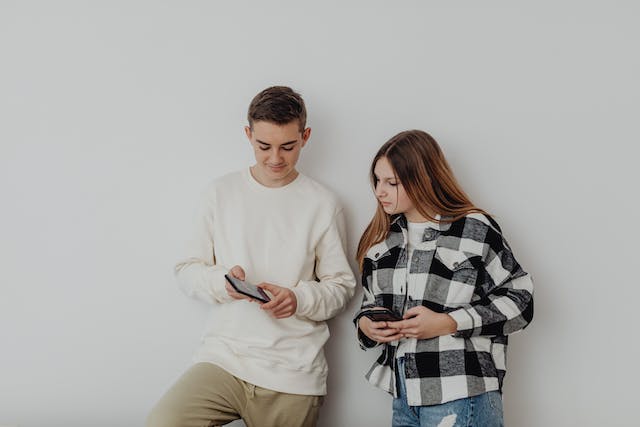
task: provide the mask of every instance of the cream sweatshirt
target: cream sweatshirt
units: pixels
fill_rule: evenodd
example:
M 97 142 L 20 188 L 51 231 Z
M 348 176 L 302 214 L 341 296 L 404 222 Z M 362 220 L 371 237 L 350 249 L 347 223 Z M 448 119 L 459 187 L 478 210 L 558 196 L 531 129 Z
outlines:
M 210 316 L 193 361 L 214 363 L 235 376 L 258 386 L 286 393 L 310 395 L 325 395 L 328 369 L 323 347 L 330 335 L 325 321 L 340 313 L 354 293 L 355 280 L 347 260 L 343 212 L 331 192 L 303 174 L 284 187 L 270 188 L 257 183 L 248 169 L 216 179 L 207 189 L 197 221 L 195 233 L 183 260 L 176 265 L 175 272 L 180 287 L 188 295 L 212 304 Z M 243 300 L 234 300 L 226 293 L 224 275 L 237 264 L 245 270 L 247 281 L 254 284 L 266 282 L 292 289 L 297 299 L 297 312 L 289 318 L 275 319 L 256 304 Z

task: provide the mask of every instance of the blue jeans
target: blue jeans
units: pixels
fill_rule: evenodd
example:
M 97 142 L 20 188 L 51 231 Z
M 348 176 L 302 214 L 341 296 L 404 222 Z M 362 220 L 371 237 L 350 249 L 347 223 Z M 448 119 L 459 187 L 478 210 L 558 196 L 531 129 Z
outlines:
M 459 399 L 441 404 L 429 406 L 411 406 L 407 404 L 404 370 L 404 359 L 399 359 L 398 364 L 397 374 L 398 396 L 393 402 L 393 410 L 392 427 L 434 427 L 438 426 L 447 427 L 503 427 L 502 397 L 500 392 L 496 391 L 487 392 L 473 397 Z

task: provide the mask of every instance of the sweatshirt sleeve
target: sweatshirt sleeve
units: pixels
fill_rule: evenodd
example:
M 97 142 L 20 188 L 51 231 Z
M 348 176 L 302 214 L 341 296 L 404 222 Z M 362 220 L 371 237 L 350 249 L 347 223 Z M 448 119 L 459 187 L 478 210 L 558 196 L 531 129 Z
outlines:
M 481 335 L 507 335 L 524 329 L 531 321 L 533 317 L 533 285 L 530 274 L 526 273 L 515 259 L 511 250 L 501 233 L 490 228 L 485 241 L 487 248 L 482 258 L 483 265 L 492 282 L 492 286 L 483 298 L 448 314 L 458 323 L 458 330 L 455 336 L 464 337 L 469 337 Z
M 213 240 L 213 215 L 214 211 L 213 207 L 215 203 L 214 191 L 211 187 L 206 193 L 196 216 L 194 231 L 192 237 L 188 243 L 184 259 L 176 264 L 174 271 L 177 281 L 182 291 L 189 296 L 211 304 L 228 302 L 232 300 L 226 291 L 224 274 L 228 273 L 228 268 L 216 264 Z
M 339 207 L 333 216 L 331 222 L 320 239 L 315 250 L 316 261 L 315 272 L 317 280 L 313 281 L 300 281 L 292 289 L 296 296 L 297 302 L 296 315 L 315 321 L 325 321 L 335 316 L 345 307 L 355 291 L 355 279 L 346 257 L 346 245 L 345 222 L 343 212 Z

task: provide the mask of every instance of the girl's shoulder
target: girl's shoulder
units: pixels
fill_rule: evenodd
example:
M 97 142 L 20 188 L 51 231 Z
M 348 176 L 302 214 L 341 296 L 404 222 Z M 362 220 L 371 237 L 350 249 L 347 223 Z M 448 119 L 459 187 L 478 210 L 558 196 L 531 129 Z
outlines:
M 483 232 L 485 233 L 491 231 L 501 234 L 501 228 L 494 218 L 487 214 L 476 212 L 472 212 L 452 222 L 448 228 L 448 232 L 472 235 L 476 232 Z
M 480 254 L 485 252 L 488 247 L 493 247 L 497 252 L 504 244 L 504 237 L 501 229 L 497 222 L 489 215 L 483 213 L 475 212 L 466 215 L 448 224 L 443 224 L 440 237 L 438 240 L 438 246 L 446 246 L 453 249 L 457 248 L 467 252 Z
M 404 245 L 404 235 L 400 232 L 391 230 L 385 239 L 371 246 L 365 254 L 365 260 L 368 259 L 372 261 L 377 261 L 386 256 L 394 254 L 398 255 L 401 249 Z

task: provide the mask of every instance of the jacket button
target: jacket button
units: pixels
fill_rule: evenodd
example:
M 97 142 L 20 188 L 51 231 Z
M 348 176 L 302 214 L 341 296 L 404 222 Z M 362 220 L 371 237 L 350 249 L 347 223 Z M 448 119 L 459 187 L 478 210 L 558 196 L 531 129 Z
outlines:
M 454 268 L 456 268 L 460 265 L 459 262 L 454 262 L 453 265 Z
M 377 253 L 373 256 L 376 258 L 379 257 L 379 253 Z

